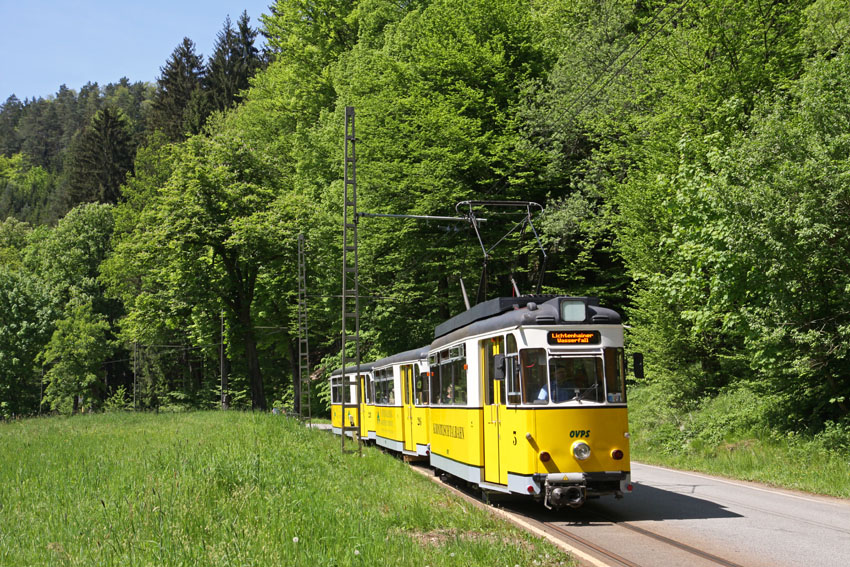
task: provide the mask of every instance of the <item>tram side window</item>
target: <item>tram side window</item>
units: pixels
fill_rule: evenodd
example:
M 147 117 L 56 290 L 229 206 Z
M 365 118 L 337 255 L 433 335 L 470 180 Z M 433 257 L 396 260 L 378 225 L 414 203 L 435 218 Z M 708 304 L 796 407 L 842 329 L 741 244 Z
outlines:
M 607 401 L 613 403 L 622 403 L 626 402 L 625 376 L 625 369 L 624 348 L 607 348 L 604 350 L 605 362 L 605 377 L 607 396 Z
M 396 404 L 397 394 L 398 394 L 395 389 L 395 383 L 393 369 L 389 368 L 385 370 L 386 374 L 386 379 L 388 394 L 388 404 Z
M 521 381 L 522 385 L 523 402 L 529 404 L 547 404 L 550 396 L 549 390 L 546 353 L 545 349 L 523 349 L 520 353 Z
M 435 353 L 429 356 L 429 370 L 428 374 L 429 380 L 429 394 L 430 404 L 435 404 L 439 403 L 440 381 L 440 377 L 438 357 Z
M 440 352 L 437 370 L 440 376 L 439 399 L 439 404 L 451 404 L 454 397 L 454 387 L 453 383 L 452 370 L 449 364 L 449 351 L 447 349 Z
M 364 399 L 364 403 L 369 404 L 371 399 L 369 389 L 369 376 L 363 373 L 360 377 L 360 381 L 362 389 L 362 394 Z
M 342 404 L 341 392 L 340 387 L 341 389 L 340 378 L 332 378 L 331 383 L 331 392 L 332 404 Z
M 465 357 L 454 359 L 451 363 L 453 369 L 454 387 L 454 395 L 452 403 L 459 405 L 465 405 L 467 402 L 467 366 Z
M 386 378 L 386 370 L 378 370 L 375 374 L 376 398 L 376 402 L 379 404 L 388 404 L 388 384 Z
M 415 404 L 418 406 L 425 406 L 429 405 L 429 383 L 430 379 L 428 371 L 420 371 L 419 367 L 417 364 L 414 368 L 415 376 Z
M 345 403 L 348 404 L 354 403 L 352 401 L 353 397 L 353 393 L 356 387 L 355 385 L 348 383 L 354 380 L 354 376 L 346 376 L 344 381 L 342 387 L 345 397 Z

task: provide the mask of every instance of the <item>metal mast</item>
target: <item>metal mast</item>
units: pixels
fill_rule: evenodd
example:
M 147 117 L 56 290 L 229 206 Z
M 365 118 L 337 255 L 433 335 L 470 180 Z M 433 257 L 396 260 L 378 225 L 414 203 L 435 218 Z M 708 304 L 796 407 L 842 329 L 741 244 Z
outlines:
M 360 420 L 360 407 L 359 402 L 361 398 L 360 383 L 360 316 L 358 270 L 358 240 L 357 233 L 358 215 L 357 210 L 355 112 L 353 107 L 345 107 L 344 205 L 343 210 L 343 259 L 342 282 L 342 346 L 341 351 L 342 379 L 342 410 L 341 435 L 342 451 L 346 451 L 345 447 L 347 432 L 351 432 L 352 438 L 356 437 L 358 445 L 358 452 L 362 454 L 362 441 L 359 434 Z M 347 407 L 356 407 L 357 420 L 355 424 L 346 422 Z M 356 385 L 356 400 L 347 405 L 346 398 L 352 385 Z M 349 381 L 345 378 L 348 365 L 354 366 L 355 372 L 354 380 Z M 349 343 L 353 343 L 353 356 L 349 356 Z
M 306 406 L 306 419 L 311 422 L 311 394 L 307 310 L 306 259 L 304 233 L 298 235 L 298 259 L 299 263 L 298 282 L 298 317 L 299 351 L 298 376 L 294 386 L 294 412 L 304 418 Z

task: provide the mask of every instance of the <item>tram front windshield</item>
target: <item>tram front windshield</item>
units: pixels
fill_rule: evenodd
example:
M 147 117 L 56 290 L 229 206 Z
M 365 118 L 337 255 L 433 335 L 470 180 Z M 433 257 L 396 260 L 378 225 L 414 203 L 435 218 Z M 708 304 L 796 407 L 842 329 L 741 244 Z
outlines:
M 573 401 L 601 402 L 605 401 L 605 392 L 602 356 L 548 357 L 545 349 L 523 349 L 520 353 L 520 362 L 523 402 L 527 404 L 538 404 L 561 403 Z

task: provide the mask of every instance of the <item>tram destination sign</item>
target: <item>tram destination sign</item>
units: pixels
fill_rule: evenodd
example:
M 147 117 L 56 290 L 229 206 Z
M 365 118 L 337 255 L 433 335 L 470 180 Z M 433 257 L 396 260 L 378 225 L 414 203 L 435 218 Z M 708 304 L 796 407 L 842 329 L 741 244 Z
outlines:
M 593 345 L 600 344 L 601 338 L 599 331 L 550 331 L 548 334 L 548 344 L 553 345 Z

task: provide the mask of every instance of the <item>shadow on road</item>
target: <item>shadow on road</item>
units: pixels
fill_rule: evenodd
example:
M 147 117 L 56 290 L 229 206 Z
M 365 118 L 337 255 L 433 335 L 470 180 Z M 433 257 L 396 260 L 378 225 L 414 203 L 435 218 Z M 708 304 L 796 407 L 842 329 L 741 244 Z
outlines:
M 663 489 L 636 483 L 633 492 L 620 500 L 609 497 L 587 501 L 584 506 L 576 510 L 568 509 L 557 511 L 546 510 L 540 503 L 507 499 L 499 503 L 500 507 L 544 521 L 554 521 L 577 525 L 596 524 L 606 522 L 623 522 L 734 518 L 743 517 L 716 503 L 690 495 L 696 485 L 668 487 Z

